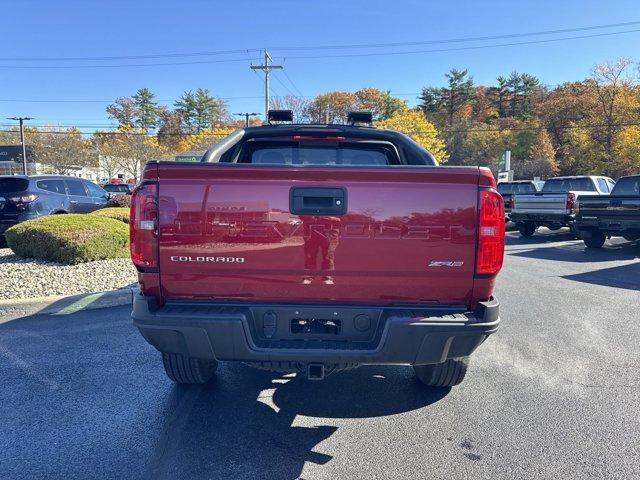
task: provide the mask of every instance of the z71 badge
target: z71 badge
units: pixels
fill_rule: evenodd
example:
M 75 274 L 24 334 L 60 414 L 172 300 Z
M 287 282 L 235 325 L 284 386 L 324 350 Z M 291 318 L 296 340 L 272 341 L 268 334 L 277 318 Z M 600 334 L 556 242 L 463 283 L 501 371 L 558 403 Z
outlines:
M 460 267 L 465 263 L 462 261 L 449 261 L 451 260 L 435 261 L 435 260 L 430 262 L 428 266 L 431 267 Z

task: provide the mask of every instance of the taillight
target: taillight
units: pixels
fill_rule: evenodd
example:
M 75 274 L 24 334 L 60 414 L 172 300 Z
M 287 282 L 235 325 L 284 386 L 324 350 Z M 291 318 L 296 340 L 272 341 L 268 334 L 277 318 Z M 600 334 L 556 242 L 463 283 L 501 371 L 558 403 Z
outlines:
M 482 189 L 479 193 L 478 251 L 476 263 L 476 273 L 484 275 L 494 275 L 498 273 L 502 267 L 504 254 L 505 238 L 504 205 L 501 195 L 493 189 Z
M 568 194 L 567 192 L 566 203 L 566 208 L 567 210 L 571 210 L 574 208 L 576 200 L 576 196 L 574 193 L 570 192 Z
M 21 205 L 33 202 L 34 201 L 38 198 L 38 196 L 34 194 L 29 194 L 25 195 L 20 195 L 12 196 L 7 198 L 8 201 L 17 205 Z
M 144 272 L 158 267 L 158 187 L 157 183 L 142 183 L 132 194 L 130 214 L 130 242 L 131 258 L 135 266 Z

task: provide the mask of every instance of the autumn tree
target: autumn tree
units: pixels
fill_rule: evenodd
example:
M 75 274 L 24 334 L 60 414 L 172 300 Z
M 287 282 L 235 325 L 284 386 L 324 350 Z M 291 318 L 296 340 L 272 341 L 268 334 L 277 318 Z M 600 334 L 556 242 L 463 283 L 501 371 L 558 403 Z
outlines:
M 66 175 L 80 167 L 89 167 L 97 165 L 97 152 L 93 149 L 90 141 L 84 138 L 79 130 L 75 128 L 63 129 L 55 128 L 40 128 L 37 133 L 33 132 L 29 142 L 33 149 L 38 162 L 42 164 L 46 173 Z
M 381 120 L 389 119 L 395 114 L 408 108 L 406 101 L 392 96 L 390 91 L 383 91 L 379 89 L 371 87 L 366 87 L 355 92 L 356 102 L 354 106 L 355 110 L 370 111 L 373 115 L 374 119 Z
M 162 147 L 170 151 L 174 151 L 179 150 L 179 143 L 181 138 L 185 133 L 183 130 L 183 122 L 180 114 L 165 107 L 159 107 L 158 116 L 158 127 L 156 136 L 159 143 Z
M 600 129 L 594 131 L 596 138 L 602 145 L 606 159 L 611 163 L 614 159 L 614 139 L 621 126 L 617 124 L 623 122 L 629 115 L 628 102 L 623 102 L 623 98 L 628 98 L 632 83 L 635 79 L 629 75 L 629 70 L 633 62 L 627 58 L 621 58 L 614 62 L 599 64 L 592 69 L 591 78 L 598 106 L 597 110 L 598 116 L 603 125 Z
M 291 110 L 292 112 L 294 123 L 304 123 L 309 121 L 309 114 L 308 109 L 310 102 L 306 99 L 302 97 L 290 95 L 282 97 L 270 97 L 270 108 L 278 110 Z
M 511 130 L 505 129 L 501 129 L 495 126 L 489 126 L 485 125 L 472 128 L 464 135 L 460 151 L 460 157 L 456 159 L 455 163 L 465 165 L 477 165 L 491 168 L 495 174 L 498 170 L 498 156 L 508 149 L 513 144 Z
M 398 112 L 390 118 L 376 122 L 376 127 L 399 131 L 406 134 L 423 147 L 431 152 L 440 163 L 445 163 L 448 158 L 444 142 L 440 137 L 438 131 L 433 123 L 429 122 L 419 110 L 404 110 Z
M 559 165 L 560 173 L 564 175 L 573 175 L 577 174 L 586 175 L 599 175 L 603 173 L 605 168 L 605 153 L 602 145 L 593 140 L 591 129 L 587 128 L 583 128 L 578 124 L 570 123 L 567 127 L 564 136 L 564 141 L 560 152 L 562 155 Z
M 354 92 L 340 91 L 332 91 L 317 96 L 306 106 L 306 119 L 313 123 L 345 123 L 349 112 L 354 111 L 368 111 L 372 113 L 374 120 L 385 120 L 397 113 L 408 109 L 407 102 L 401 99 L 392 96 L 389 91 L 383 91 L 373 87 L 365 87 Z
M 182 152 L 188 150 L 206 150 L 234 131 L 235 127 L 227 125 L 217 125 L 217 126 L 206 128 L 196 133 L 181 136 L 177 143 L 177 152 Z
M 611 165 L 610 173 L 616 177 L 624 175 L 637 174 L 640 170 L 640 128 L 637 124 L 623 127 L 617 136 L 615 141 L 614 148 L 615 155 L 612 167 Z
M 129 97 L 118 97 L 113 103 L 108 105 L 106 109 L 109 118 L 116 120 L 120 126 L 126 126 L 130 127 L 134 126 L 137 114 L 137 108 L 133 99 Z
M 548 133 L 543 128 L 537 131 L 535 142 L 530 147 L 525 157 L 513 163 L 514 175 L 520 179 L 530 179 L 536 177 L 548 178 L 557 174 L 559 169 L 555 158 L 556 153 Z
M 353 92 L 341 91 L 334 91 L 316 96 L 309 104 L 307 108 L 307 114 L 311 123 L 345 123 L 348 112 L 356 110 L 357 98 Z
M 101 132 L 97 134 L 103 137 L 99 143 L 99 152 L 101 156 L 104 156 L 115 162 L 119 170 L 123 171 L 131 177 L 137 180 L 139 179 L 144 163 L 150 160 L 166 158 L 167 152 L 158 142 L 157 137 L 147 134 L 145 130 L 133 127 L 121 126 L 116 132 Z

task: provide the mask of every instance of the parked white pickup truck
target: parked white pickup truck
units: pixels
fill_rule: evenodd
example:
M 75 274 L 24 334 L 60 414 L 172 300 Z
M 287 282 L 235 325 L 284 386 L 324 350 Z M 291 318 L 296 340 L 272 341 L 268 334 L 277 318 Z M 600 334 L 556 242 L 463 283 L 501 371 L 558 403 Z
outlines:
M 539 226 L 545 226 L 552 230 L 557 230 L 563 227 L 573 228 L 575 216 L 575 208 L 580 195 L 608 195 L 615 184 L 611 178 L 600 176 L 568 176 L 548 179 L 540 192 L 529 194 L 517 194 L 512 196 L 510 218 L 517 226 L 522 236 L 531 237 Z

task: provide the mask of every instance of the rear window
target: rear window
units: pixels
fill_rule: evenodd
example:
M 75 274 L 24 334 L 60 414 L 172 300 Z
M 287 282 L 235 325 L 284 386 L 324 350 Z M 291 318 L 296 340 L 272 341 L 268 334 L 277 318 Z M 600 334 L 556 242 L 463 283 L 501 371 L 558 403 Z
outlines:
M 313 142 L 308 144 L 293 142 L 248 142 L 244 147 L 238 159 L 238 163 L 247 163 L 269 165 L 336 165 L 359 166 L 377 166 L 396 165 L 400 163 L 396 153 L 392 147 L 382 144 L 345 144 L 333 142 L 329 142 L 325 145 Z
M 27 179 L 19 178 L 0 178 L 0 194 L 5 193 L 21 192 L 28 188 L 29 182 Z
M 594 184 L 590 178 L 559 178 L 555 179 L 550 179 L 545 182 L 542 191 L 546 192 L 565 193 L 571 191 L 596 191 Z
M 503 183 L 498 183 L 497 188 L 498 192 L 502 194 L 508 194 L 513 193 L 513 184 Z
M 130 189 L 128 185 L 122 184 L 118 184 L 116 185 L 112 184 L 108 184 L 103 187 L 107 192 L 114 193 L 114 192 L 121 193 L 129 193 Z
M 617 195 L 633 195 L 637 196 L 640 195 L 640 176 L 635 176 L 631 177 L 624 177 L 618 180 L 613 189 L 612 194 Z
M 37 187 L 40 189 L 60 194 L 66 194 L 64 182 L 61 180 L 49 179 L 51 180 L 40 180 L 36 182 Z
M 503 194 L 522 193 L 534 193 L 537 191 L 535 187 L 532 183 L 499 183 L 497 187 L 499 193 Z

